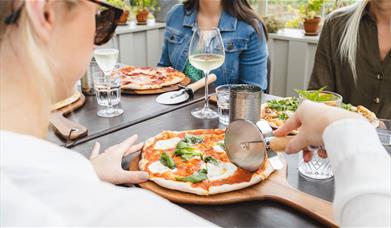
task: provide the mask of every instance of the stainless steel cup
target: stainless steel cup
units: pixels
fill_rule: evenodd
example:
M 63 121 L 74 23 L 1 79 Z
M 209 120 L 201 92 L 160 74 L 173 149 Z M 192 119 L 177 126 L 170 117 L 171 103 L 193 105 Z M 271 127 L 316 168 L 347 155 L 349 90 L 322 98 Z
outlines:
M 260 118 L 260 113 L 262 93 L 262 89 L 255 85 L 250 85 L 245 84 L 241 85 L 233 85 L 230 90 L 230 109 L 229 114 L 230 122 L 239 119 L 244 119 L 250 121 L 255 124 Z

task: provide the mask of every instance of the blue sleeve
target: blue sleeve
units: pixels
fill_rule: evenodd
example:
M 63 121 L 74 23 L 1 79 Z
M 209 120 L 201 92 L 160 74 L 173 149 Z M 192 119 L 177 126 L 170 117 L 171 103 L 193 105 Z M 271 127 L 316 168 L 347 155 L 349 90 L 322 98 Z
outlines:
M 169 42 L 164 38 L 163 38 L 162 52 L 160 60 L 157 66 L 162 67 L 167 67 L 172 66 L 171 62 L 170 62 L 168 50 L 168 46 L 167 42 Z M 171 8 L 167 14 L 166 19 L 166 27 L 169 27 L 171 23 L 172 19 L 172 16 L 180 4 L 177 4 Z M 166 34 L 163 36 L 166 37 Z
M 267 86 L 267 66 L 268 52 L 266 38 L 262 25 L 260 28 L 262 33 L 260 37 L 255 30 L 250 37 L 247 47 L 247 49 L 240 54 L 239 75 L 239 79 L 241 83 L 248 84 L 254 84 L 260 86 L 262 90 L 266 90 Z

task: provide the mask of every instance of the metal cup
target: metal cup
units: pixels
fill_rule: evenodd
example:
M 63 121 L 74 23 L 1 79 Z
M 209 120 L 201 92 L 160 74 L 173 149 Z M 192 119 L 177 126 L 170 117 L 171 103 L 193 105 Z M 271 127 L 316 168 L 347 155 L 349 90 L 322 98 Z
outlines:
M 250 85 L 245 84 L 241 85 L 233 85 L 230 90 L 230 109 L 229 113 L 230 123 L 236 120 L 241 119 L 247 120 L 255 124 L 260 118 L 260 113 L 262 93 L 262 89 L 255 85 Z

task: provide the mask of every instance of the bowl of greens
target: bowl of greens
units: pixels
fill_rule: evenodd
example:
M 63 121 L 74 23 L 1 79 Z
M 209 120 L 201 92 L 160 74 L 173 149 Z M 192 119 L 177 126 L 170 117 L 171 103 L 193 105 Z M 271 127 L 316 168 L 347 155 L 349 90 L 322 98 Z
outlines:
M 328 91 L 324 91 L 325 87 L 324 87 L 317 90 L 294 90 L 298 93 L 300 101 L 301 102 L 305 100 L 310 100 L 314 102 L 323 103 L 332 106 L 340 107 L 342 104 L 342 96 L 336 93 Z

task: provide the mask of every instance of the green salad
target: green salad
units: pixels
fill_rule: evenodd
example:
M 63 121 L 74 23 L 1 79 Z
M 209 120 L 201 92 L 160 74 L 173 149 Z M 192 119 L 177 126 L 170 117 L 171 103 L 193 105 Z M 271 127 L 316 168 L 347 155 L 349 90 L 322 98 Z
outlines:
M 337 100 L 337 97 L 335 95 L 328 93 L 323 92 L 326 87 L 323 87 L 317 90 L 301 90 L 297 89 L 295 90 L 299 95 L 300 97 L 316 102 L 322 102 L 333 101 Z

